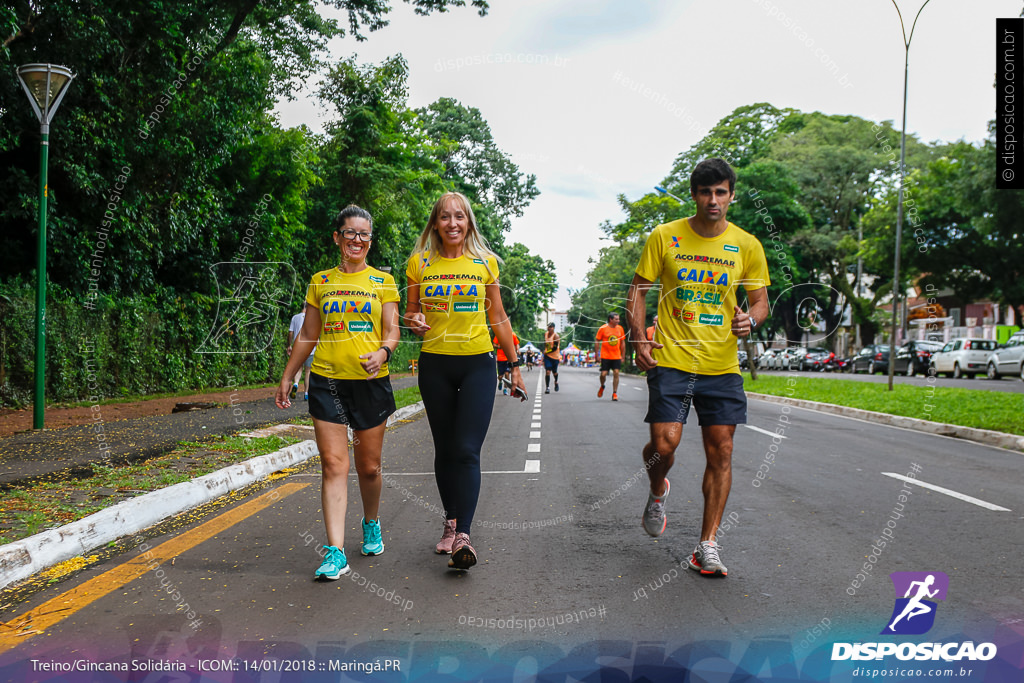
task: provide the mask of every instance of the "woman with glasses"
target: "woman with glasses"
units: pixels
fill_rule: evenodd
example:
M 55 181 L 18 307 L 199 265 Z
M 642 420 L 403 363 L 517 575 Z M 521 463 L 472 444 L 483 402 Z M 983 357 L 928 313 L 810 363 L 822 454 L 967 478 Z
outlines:
M 451 554 L 448 566 L 463 570 L 477 564 L 477 555 L 470 541 L 469 533 L 479 498 L 481 480 L 480 453 L 489 425 L 495 397 L 495 358 L 487 325 L 489 320 L 499 344 L 511 365 L 512 395 L 515 399 L 517 387 L 525 397 L 525 388 L 517 361 L 518 353 L 509 321 L 503 307 L 498 284 L 498 260 L 478 230 L 470 204 L 464 196 L 455 192 L 443 195 L 436 204 L 407 264 L 408 287 L 405 321 L 410 330 L 425 339 L 419 359 L 419 386 L 435 446 L 435 477 L 445 514 L 442 538 L 435 547 L 438 554 Z
M 289 408 L 290 379 L 310 352 L 316 347 L 309 382 L 309 406 L 322 465 L 322 505 L 327 538 L 322 561 L 314 576 L 334 580 L 350 571 L 344 549 L 349 464 L 347 424 L 354 432 L 353 450 L 363 508 L 361 554 L 380 555 L 384 549 L 378 512 L 382 486 L 381 456 L 386 420 L 396 409 L 389 377 L 388 362 L 399 341 L 398 293 L 393 276 L 366 265 L 366 258 L 373 238 L 371 214 L 352 204 L 341 211 L 335 221 L 333 239 L 339 250 L 339 266 L 313 275 L 305 301 L 305 319 L 275 396 L 278 408 Z

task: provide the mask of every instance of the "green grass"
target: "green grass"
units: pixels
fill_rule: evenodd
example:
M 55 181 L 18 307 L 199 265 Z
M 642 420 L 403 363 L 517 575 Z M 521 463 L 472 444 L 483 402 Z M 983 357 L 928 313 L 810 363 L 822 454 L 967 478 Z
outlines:
M 395 391 L 394 392 L 394 396 L 397 408 L 401 408 L 413 404 L 422 400 L 418 387 L 409 387 Z
M 756 381 L 751 380 L 749 373 L 744 373 L 745 389 L 750 392 L 802 399 L 975 428 L 992 430 L 1024 436 L 1024 397 L 1016 393 L 966 389 L 941 386 L 941 380 L 925 386 L 896 384 L 890 393 L 887 385 L 849 380 L 797 376 L 789 377 L 761 373 Z

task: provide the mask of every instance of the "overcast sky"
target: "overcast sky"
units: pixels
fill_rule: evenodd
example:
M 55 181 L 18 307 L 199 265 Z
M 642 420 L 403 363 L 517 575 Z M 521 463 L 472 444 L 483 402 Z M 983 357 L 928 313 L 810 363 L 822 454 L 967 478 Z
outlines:
M 415 16 L 407 4 L 396 1 L 390 25 L 360 44 L 350 38 L 331 43 L 334 58 L 357 54 L 360 62 L 375 62 L 400 52 L 409 63 L 410 107 L 420 107 L 447 96 L 481 110 L 500 148 L 510 154 L 524 172 L 536 174 L 541 194 L 513 225 L 510 238 L 556 264 L 561 291 L 555 306 L 568 307 L 566 288 L 582 287 L 589 260 L 603 246 L 599 224 L 623 218 L 615 199 L 618 192 L 637 199 L 668 175 L 675 157 L 701 139 L 715 123 L 739 106 L 760 102 L 829 114 L 853 114 L 873 121 L 892 120 L 899 127 L 902 114 L 904 47 L 899 18 L 890 0 L 729 0 L 493 0 L 486 18 L 467 7 L 429 17 Z M 1018 17 L 1022 0 L 933 0 L 920 15 L 911 46 L 907 127 L 924 141 L 982 140 L 994 115 L 995 17 Z M 304 124 L 320 132 L 324 123 L 314 102 L 302 100 L 279 105 L 280 122 L 287 127 Z M 924 0 L 898 1 L 908 31 Z

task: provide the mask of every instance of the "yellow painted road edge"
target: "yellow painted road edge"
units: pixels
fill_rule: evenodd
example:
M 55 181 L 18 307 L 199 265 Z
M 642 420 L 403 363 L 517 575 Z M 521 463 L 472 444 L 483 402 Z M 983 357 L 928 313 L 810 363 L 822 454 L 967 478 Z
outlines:
M 279 487 L 220 515 L 148 551 L 145 558 L 139 555 L 100 575 L 88 580 L 76 587 L 51 599 L 6 623 L 0 622 L 0 655 L 25 642 L 33 635 L 39 634 L 92 603 L 145 574 L 156 563 L 162 563 L 179 555 L 282 499 L 310 485 L 291 483 Z

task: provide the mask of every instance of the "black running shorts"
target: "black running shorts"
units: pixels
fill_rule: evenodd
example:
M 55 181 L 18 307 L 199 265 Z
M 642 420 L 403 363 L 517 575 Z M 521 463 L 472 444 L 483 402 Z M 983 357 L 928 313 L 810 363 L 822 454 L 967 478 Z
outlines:
M 647 372 L 649 392 L 649 406 L 645 423 L 678 423 L 685 424 L 691 403 L 696 407 L 700 426 L 745 424 L 747 404 L 741 375 L 734 373 L 719 375 L 704 375 L 685 372 L 674 368 L 656 367 Z
M 546 371 L 554 372 L 558 371 L 559 360 L 544 356 L 544 366 Z
M 601 362 L 600 372 L 607 372 L 610 370 L 619 370 L 621 367 L 621 359 L 602 359 Z
M 309 413 L 313 418 L 338 424 L 346 424 L 356 431 L 368 429 L 379 426 L 396 410 L 395 402 L 389 377 L 360 380 L 336 379 L 328 378 L 315 373 L 310 373 L 309 390 Z

